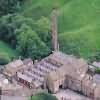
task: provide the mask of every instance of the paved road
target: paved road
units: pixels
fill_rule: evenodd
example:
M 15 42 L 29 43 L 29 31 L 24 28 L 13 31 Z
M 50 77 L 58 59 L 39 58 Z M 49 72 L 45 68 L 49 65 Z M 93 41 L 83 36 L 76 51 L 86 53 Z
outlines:
M 62 100 L 63 97 L 64 100 L 92 100 L 84 96 L 72 91 L 68 89 L 66 90 L 62 90 L 58 93 L 53 95 L 55 95 L 58 99 L 58 100 Z M 64 99 L 64 98 L 65 98 L 66 99 Z

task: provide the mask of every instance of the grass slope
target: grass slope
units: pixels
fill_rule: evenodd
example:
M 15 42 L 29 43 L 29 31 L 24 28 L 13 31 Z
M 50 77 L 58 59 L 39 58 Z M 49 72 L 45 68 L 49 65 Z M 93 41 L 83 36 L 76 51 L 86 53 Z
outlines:
M 77 48 L 77 50 L 81 56 L 86 57 L 86 58 L 96 53 L 96 51 L 100 51 L 100 20 L 100 0 L 73 0 L 68 4 L 67 4 L 63 7 L 62 7 L 60 16 L 59 17 L 59 32 L 61 33 L 59 37 L 61 38 L 60 44 L 61 50 L 62 50 L 67 53 L 68 53 L 67 49 L 68 49 L 66 44 L 68 44 L 65 42 L 71 43 L 72 41 L 75 45 L 71 47 L 73 48 L 76 44 Z M 66 40 L 70 39 L 69 40 L 69 41 Z M 77 43 L 78 41 L 78 45 Z
M 26 16 L 31 17 L 34 19 L 39 18 L 42 16 L 50 16 L 51 11 L 54 4 L 55 2 L 55 5 L 59 5 L 59 15 L 60 13 L 58 20 L 59 31 L 59 35 L 60 49 L 66 53 L 71 53 L 68 51 L 72 51 L 72 53 L 75 53 L 75 50 L 82 56 L 87 58 L 88 57 L 96 53 L 96 51 L 100 51 L 100 15 L 100 0 L 27 0 L 23 7 L 22 14 Z M 68 45 L 71 44 L 71 46 Z
M 69 1 L 71 2 L 65 5 L 65 6 L 61 8 L 60 12 L 59 23 L 59 31 L 61 32 L 66 31 L 70 31 L 82 28 L 82 27 L 86 27 L 89 23 L 90 24 L 98 23 L 100 16 L 100 0 L 71 0 L 73 1 Z
M 9 58 L 13 58 L 17 56 L 18 55 L 16 51 L 11 48 L 10 46 L 5 43 L 1 41 L 0 42 L 0 54 L 3 55 L 1 54 L 6 54 Z
M 23 6 L 22 10 L 22 14 L 26 16 L 31 17 L 34 19 L 40 18 L 42 16 L 50 16 L 50 14 L 52 10 L 52 9 L 54 6 L 55 5 L 59 6 L 59 8 L 63 6 L 65 4 L 71 0 L 26 0 L 26 1 Z

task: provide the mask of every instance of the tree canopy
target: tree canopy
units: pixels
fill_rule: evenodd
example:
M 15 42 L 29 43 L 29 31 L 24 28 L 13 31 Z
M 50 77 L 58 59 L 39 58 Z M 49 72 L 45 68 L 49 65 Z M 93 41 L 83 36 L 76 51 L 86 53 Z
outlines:
M 5 53 L 1 53 L 3 54 L 0 54 L 0 65 L 4 65 L 8 63 L 10 60 L 9 56 Z
M 58 99 L 54 96 L 50 94 L 44 93 L 40 93 L 36 95 L 31 98 L 31 100 L 56 100 Z
M 21 56 L 28 57 L 29 56 L 34 59 L 38 59 L 42 57 L 47 55 L 50 51 L 50 50 L 46 44 L 42 41 L 41 40 L 38 36 L 36 32 L 31 29 L 32 28 L 27 25 L 23 24 L 21 28 L 18 30 L 17 31 L 17 41 L 18 41 L 17 45 L 17 49 L 20 53 L 21 54 L 23 55 Z
M 13 13 L 17 12 L 20 8 L 21 0 L 0 0 L 0 16 L 10 14 L 8 13 Z
M 40 19 L 36 21 L 35 21 L 31 18 L 27 18 L 23 16 L 16 14 L 9 14 L 5 16 L 3 16 L 0 20 L 0 39 L 8 43 L 19 52 L 19 54 L 23 57 L 30 57 L 34 59 L 39 59 L 48 55 L 51 51 L 51 42 L 50 27 L 50 23 L 48 19 L 49 18 L 44 17 L 40 17 L 42 18 Z

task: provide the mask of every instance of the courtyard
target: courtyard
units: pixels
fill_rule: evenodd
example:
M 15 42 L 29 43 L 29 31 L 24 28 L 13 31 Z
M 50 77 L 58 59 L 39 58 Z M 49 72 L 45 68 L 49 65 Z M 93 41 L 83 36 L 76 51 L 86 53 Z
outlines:
M 66 90 L 60 90 L 57 94 L 53 94 L 59 99 L 57 100 L 92 100 L 84 96 L 72 91 L 68 89 Z

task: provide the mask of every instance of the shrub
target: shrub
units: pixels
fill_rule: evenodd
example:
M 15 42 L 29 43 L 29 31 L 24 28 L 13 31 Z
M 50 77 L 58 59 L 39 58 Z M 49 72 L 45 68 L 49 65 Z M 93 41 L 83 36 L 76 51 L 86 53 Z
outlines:
M 57 98 L 56 97 L 51 95 L 52 94 L 44 93 L 40 93 L 36 95 L 31 98 L 31 100 L 57 100 Z
M 0 54 L 0 65 L 4 65 L 8 63 L 9 63 L 10 59 L 8 55 L 6 54 Z
M 100 68 L 96 68 L 95 71 L 95 73 L 100 74 Z

